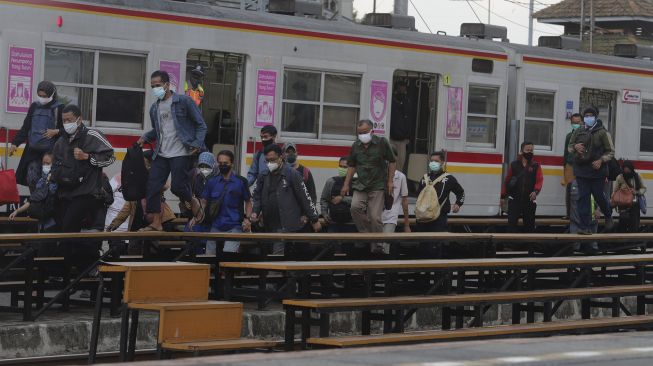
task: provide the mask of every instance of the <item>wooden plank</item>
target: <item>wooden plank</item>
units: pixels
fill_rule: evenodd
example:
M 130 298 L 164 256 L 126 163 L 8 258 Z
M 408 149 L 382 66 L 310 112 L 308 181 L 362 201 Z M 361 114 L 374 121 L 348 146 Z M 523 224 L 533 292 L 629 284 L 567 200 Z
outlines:
M 171 266 L 124 266 L 128 269 L 125 274 L 123 302 L 130 303 L 197 301 L 204 301 L 208 299 L 210 265 L 195 265 L 191 266 L 183 265 Z
M 327 338 L 311 338 L 307 339 L 307 344 L 341 347 L 412 342 L 472 339 L 486 337 L 516 335 L 522 334 L 553 333 L 578 330 L 586 330 L 617 327 L 634 327 L 653 324 L 653 316 L 634 316 L 622 318 L 599 318 L 587 320 L 540 323 L 498 326 L 482 328 L 466 328 L 443 331 L 430 331 L 403 333 L 391 333 L 380 335 L 333 337 Z
M 129 303 L 128 307 L 132 309 L 155 311 L 180 310 L 218 309 L 230 309 L 235 308 L 242 309 L 243 304 L 238 302 L 216 301 L 187 301 L 183 302 L 157 303 Z
M 239 339 L 216 341 L 192 342 L 178 343 L 164 342 L 161 346 L 162 348 L 167 350 L 186 351 L 192 352 L 197 351 L 222 350 L 255 349 L 253 348 L 270 348 L 279 346 L 282 342 L 272 341 L 241 338 Z
M 305 308 L 323 309 L 336 308 L 349 308 L 391 305 L 422 305 L 427 304 L 440 305 L 449 304 L 453 305 L 460 304 L 470 304 L 488 302 L 536 301 L 544 299 L 559 298 L 602 297 L 643 295 L 653 293 L 653 285 L 636 285 L 632 286 L 615 286 L 583 288 L 503 292 L 495 293 L 478 293 L 447 295 L 386 297 L 338 299 L 289 299 L 283 300 L 283 305 Z
M 166 309 L 160 312 L 158 341 L 160 344 L 166 342 L 176 343 L 183 342 L 206 341 L 236 339 L 241 336 L 242 316 L 242 304 L 237 304 L 241 306 L 233 307 L 235 306 L 212 308 L 186 309 Z
M 356 261 L 327 261 L 319 262 L 299 261 L 293 262 L 289 261 L 275 262 L 221 262 L 220 267 L 225 268 L 250 269 L 277 271 L 338 270 L 369 270 L 402 269 L 410 270 L 421 269 L 469 269 L 546 267 L 552 268 L 570 266 L 592 266 L 638 264 L 653 264 L 653 254 L 638 254 L 634 255 L 618 255 L 585 257 L 523 258 L 486 258 L 464 259 L 400 260 Z

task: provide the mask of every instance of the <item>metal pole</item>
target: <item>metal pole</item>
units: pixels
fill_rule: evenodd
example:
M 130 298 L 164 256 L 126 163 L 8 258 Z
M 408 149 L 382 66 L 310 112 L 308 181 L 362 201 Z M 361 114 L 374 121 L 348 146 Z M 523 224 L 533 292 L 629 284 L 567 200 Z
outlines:
M 530 0 L 529 9 L 529 18 L 528 39 L 528 45 L 531 46 L 533 45 L 533 30 L 534 32 L 533 26 L 533 22 L 534 4 L 534 0 Z
M 376 5 L 377 1 L 375 0 L 373 0 L 373 13 L 376 13 Z
M 488 0 L 488 24 L 491 24 L 491 0 Z
M 593 54 L 593 41 L 595 28 L 594 9 L 593 4 L 593 0 L 590 0 L 590 37 L 589 52 Z
M 582 47 L 583 36 L 584 30 L 584 20 L 585 22 L 584 13 L 585 9 L 584 8 L 584 1 L 586 0 L 581 0 L 580 20 L 580 33 L 581 49 Z

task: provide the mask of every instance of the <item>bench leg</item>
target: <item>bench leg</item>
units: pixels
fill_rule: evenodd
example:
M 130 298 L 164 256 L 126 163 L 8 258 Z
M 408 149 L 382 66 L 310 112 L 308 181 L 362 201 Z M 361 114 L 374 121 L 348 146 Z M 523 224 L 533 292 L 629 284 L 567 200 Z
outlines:
M 329 337 L 330 329 L 330 314 L 326 313 L 322 313 L 321 315 L 320 313 L 320 317 L 319 324 L 320 322 L 319 333 L 320 337 Z
M 32 321 L 32 313 L 33 291 L 34 269 L 34 256 L 35 255 L 31 254 L 26 257 L 25 264 L 26 268 L 25 285 L 25 289 L 23 301 L 24 308 L 23 311 L 23 321 Z
M 110 276 L 111 280 L 110 291 L 110 316 L 113 317 L 120 315 L 120 307 L 122 300 L 122 294 L 123 280 L 124 274 L 118 273 L 111 273 Z
M 512 325 L 516 325 L 521 323 L 521 303 L 513 303 L 512 306 Z
M 370 335 L 371 331 L 371 314 L 369 310 L 362 312 L 361 323 L 361 331 L 362 335 Z
M 482 327 L 483 325 L 483 305 L 477 305 L 479 306 L 474 306 L 474 319 L 473 326 L 476 327 Z
M 127 357 L 130 362 L 134 360 L 137 335 L 139 318 L 139 310 L 131 310 L 131 322 L 129 330 L 128 353 Z
M 92 325 L 91 338 L 90 342 L 89 351 L 88 364 L 94 364 L 96 359 L 98 341 L 99 339 L 99 332 L 101 321 L 102 304 L 103 298 L 104 277 L 100 275 L 99 281 L 95 304 L 94 317 Z
M 445 306 L 442 309 L 442 328 L 443 330 L 447 330 L 451 329 L 451 310 L 449 307 Z
M 527 305 L 527 323 L 534 323 L 535 321 L 535 303 L 533 302 L 528 302 Z
M 307 309 L 303 309 L 301 313 L 302 313 L 301 318 L 302 316 L 301 325 L 301 336 L 302 348 L 306 348 L 306 340 L 310 337 L 311 323 L 311 311 Z
M 637 315 L 645 315 L 646 311 L 646 297 L 644 296 L 637 296 Z
M 544 302 L 543 305 L 543 312 L 544 322 L 551 322 L 552 320 L 553 313 L 552 312 L 552 302 Z
M 119 345 L 120 362 L 127 362 L 127 344 L 128 340 L 129 320 L 129 316 L 130 310 L 125 303 L 122 308 L 121 319 L 121 325 Z
M 290 351 L 294 349 L 295 329 L 295 310 L 291 308 L 287 308 L 285 316 L 285 350 Z
M 591 306 L 590 299 L 582 299 L 581 302 L 581 311 L 582 319 L 590 319 L 591 315 Z
M 398 309 L 397 311 L 396 309 L 395 320 L 395 327 L 394 332 L 401 333 L 405 332 L 404 331 L 404 322 L 405 310 L 403 309 Z
M 234 283 L 234 272 L 230 269 L 225 267 L 224 271 L 225 279 L 223 285 L 223 291 L 224 299 L 227 301 L 231 301 L 232 295 L 232 290 Z
M 612 317 L 619 317 L 620 315 L 620 297 L 613 297 L 612 300 Z

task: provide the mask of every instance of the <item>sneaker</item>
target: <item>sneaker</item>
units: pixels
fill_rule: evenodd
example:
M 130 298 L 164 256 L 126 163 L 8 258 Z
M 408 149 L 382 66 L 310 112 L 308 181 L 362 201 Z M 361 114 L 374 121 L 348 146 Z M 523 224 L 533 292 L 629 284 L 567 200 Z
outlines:
M 91 295 L 91 291 L 89 290 L 83 290 L 80 295 L 80 298 L 86 299 L 90 299 Z
M 580 229 L 577 232 L 578 235 L 592 235 L 592 232 L 588 230 Z

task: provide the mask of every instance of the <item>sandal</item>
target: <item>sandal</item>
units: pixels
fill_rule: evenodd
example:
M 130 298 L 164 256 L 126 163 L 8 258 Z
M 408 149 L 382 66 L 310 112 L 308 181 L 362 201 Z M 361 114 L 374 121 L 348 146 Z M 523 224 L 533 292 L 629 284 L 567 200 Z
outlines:
M 153 232 L 164 231 L 161 229 L 159 229 L 150 225 L 147 226 L 142 228 L 137 231 L 140 232 Z

